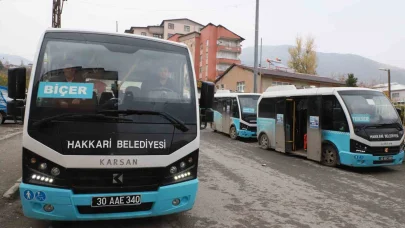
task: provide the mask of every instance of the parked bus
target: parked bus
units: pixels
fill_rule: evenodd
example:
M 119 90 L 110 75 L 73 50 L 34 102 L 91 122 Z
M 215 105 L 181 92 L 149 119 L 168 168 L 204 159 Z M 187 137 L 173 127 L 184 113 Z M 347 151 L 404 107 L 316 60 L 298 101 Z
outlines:
M 255 93 L 233 93 L 228 90 L 218 90 L 214 97 L 213 112 L 214 110 L 214 121 L 211 125 L 211 128 L 215 131 L 223 132 L 229 135 L 231 139 L 237 139 L 238 137 L 247 138 L 256 138 L 256 123 L 257 113 L 256 115 L 257 102 L 261 94 Z
M 0 86 L 0 124 L 2 124 L 6 121 L 7 117 L 7 101 L 11 100 L 8 97 L 8 91 L 7 87 L 3 86 Z
M 199 183 L 197 176 L 200 140 L 200 121 L 199 108 L 211 108 L 214 93 L 208 94 L 203 91 L 200 98 L 207 107 L 198 107 L 196 78 L 191 55 L 186 45 L 161 39 L 130 34 L 109 33 L 60 29 L 49 29 L 42 35 L 32 70 L 26 106 L 22 146 L 23 172 L 19 189 L 24 215 L 31 218 L 50 220 L 84 220 L 119 219 L 156 216 L 182 212 L 193 208 Z M 214 87 L 213 83 L 203 82 L 201 87 Z
M 290 153 L 303 156 L 311 160 L 318 161 L 327 166 L 345 165 L 349 166 L 362 167 L 398 165 L 403 162 L 404 154 L 404 130 L 399 115 L 387 97 L 380 91 L 362 88 L 329 88 L 297 89 L 293 86 L 285 86 L 283 90 L 279 88 L 270 88 L 260 96 L 258 104 L 258 143 L 264 149 L 271 148 L 283 153 Z

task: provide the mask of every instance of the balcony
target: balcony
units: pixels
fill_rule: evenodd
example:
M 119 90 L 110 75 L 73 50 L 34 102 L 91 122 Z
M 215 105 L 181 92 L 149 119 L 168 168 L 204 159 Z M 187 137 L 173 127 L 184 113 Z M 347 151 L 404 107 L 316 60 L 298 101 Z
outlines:
M 221 58 L 217 58 L 217 64 L 222 64 L 220 63 L 232 65 L 233 64 L 239 64 L 241 63 L 240 59 L 235 59 Z
M 241 46 L 233 46 L 218 44 L 217 51 L 226 51 L 230 52 L 241 53 Z

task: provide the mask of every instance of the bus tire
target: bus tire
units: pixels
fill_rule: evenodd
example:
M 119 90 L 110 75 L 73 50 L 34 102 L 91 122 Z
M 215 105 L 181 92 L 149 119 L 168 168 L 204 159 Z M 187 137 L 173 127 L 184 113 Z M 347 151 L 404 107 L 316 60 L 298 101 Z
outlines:
M 0 124 L 4 124 L 5 120 L 6 120 L 6 116 L 4 112 L 0 112 Z
M 237 133 L 236 128 L 235 126 L 231 126 L 230 129 L 229 134 L 231 139 L 236 140 L 238 137 Z
M 260 136 L 258 142 L 259 140 L 259 144 L 261 148 L 267 150 L 269 147 L 269 139 L 266 133 L 262 133 Z
M 322 147 L 321 162 L 321 164 L 331 167 L 336 167 L 338 163 L 339 157 L 338 159 L 338 154 L 336 150 L 332 145 L 328 144 L 324 144 Z

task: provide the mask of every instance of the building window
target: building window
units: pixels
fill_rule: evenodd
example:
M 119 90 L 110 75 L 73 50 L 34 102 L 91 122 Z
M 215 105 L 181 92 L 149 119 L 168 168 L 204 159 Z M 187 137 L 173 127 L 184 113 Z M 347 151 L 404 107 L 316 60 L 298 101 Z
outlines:
M 237 82 L 237 88 L 236 88 L 238 92 L 244 92 L 245 86 L 245 82 L 243 81 L 241 82 Z
M 190 32 L 190 26 L 185 25 L 184 28 L 185 33 L 186 32 Z
M 168 26 L 169 29 L 174 29 L 174 24 L 173 23 L 169 23 Z
M 141 35 L 146 36 L 146 32 L 141 32 Z
M 160 38 L 162 38 L 162 35 L 160 34 L 153 34 L 153 37 Z
M 225 88 L 224 84 L 221 84 L 221 89 L 224 89 Z
M 200 65 L 199 69 L 199 73 L 203 72 L 202 71 L 202 67 Z
M 392 93 L 392 98 L 399 98 L 399 93 Z
M 272 84 L 272 86 L 289 85 L 291 84 L 287 82 L 273 81 Z

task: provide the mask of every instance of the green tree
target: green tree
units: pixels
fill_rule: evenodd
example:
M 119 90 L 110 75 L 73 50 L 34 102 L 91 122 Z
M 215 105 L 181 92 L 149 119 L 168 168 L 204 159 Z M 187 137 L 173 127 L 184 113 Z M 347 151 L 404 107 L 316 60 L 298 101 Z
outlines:
M 357 84 L 358 78 L 354 77 L 354 75 L 355 74 L 349 73 L 347 78 L 345 82 L 346 82 L 346 86 L 351 87 L 357 87 Z
M 312 74 L 316 75 L 317 74 L 316 69 L 318 65 L 317 64 L 317 55 L 315 49 L 315 42 L 313 37 L 308 36 L 307 40 L 305 44 L 305 49 L 303 46 L 303 39 L 297 35 L 296 40 L 296 46 L 294 47 L 289 48 L 289 50 L 290 58 L 288 62 L 288 66 L 296 71 L 296 72 L 301 73 Z
M 0 72 L 0 86 L 7 86 L 8 81 L 7 78 L 7 77 L 4 73 Z
M 3 71 L 5 68 L 1 60 L 0 62 L 0 71 Z

